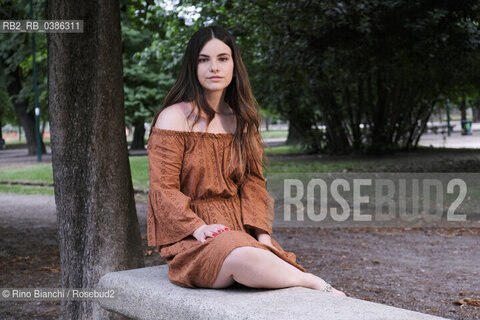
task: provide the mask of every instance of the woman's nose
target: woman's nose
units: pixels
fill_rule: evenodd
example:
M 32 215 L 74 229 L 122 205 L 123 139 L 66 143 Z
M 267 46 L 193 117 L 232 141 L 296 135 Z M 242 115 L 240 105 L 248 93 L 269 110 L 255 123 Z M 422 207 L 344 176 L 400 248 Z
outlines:
M 214 71 L 218 70 L 218 66 L 217 62 L 213 61 L 212 60 L 211 66 L 211 70 Z

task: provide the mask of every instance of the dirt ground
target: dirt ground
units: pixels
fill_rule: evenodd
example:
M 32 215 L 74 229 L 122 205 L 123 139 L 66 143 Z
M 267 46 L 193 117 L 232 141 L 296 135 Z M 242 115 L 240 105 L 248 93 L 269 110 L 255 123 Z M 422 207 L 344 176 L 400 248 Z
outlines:
M 453 304 L 455 300 L 463 298 L 480 298 L 480 255 L 479 244 L 480 228 L 462 229 L 424 229 L 420 228 L 402 229 L 363 229 L 275 228 L 272 236 L 288 251 L 294 252 L 297 256 L 297 261 L 307 269 L 353 297 L 453 319 L 480 319 L 480 307 Z M 0 287 L 61 287 L 54 200 L 53 196 L 0 194 L 0 283 Z M 4 302 L 0 304 L 1 319 L 53 319 L 58 317 L 60 312 L 60 301 L 23 302 Z M 145 263 L 147 267 L 165 263 L 157 252 L 147 255 L 152 248 L 146 246 L 146 224 L 147 208 L 145 203 L 137 203 L 137 211 L 144 241 Z
M 285 250 L 295 252 L 298 262 L 311 272 L 330 282 L 333 286 L 346 292 L 348 296 L 452 319 L 480 319 L 480 306 L 454 304 L 456 300 L 464 298 L 480 299 L 480 228 L 445 229 L 425 228 L 398 228 L 394 229 L 350 228 L 327 229 L 323 228 L 298 228 L 274 228 L 273 236 Z M 61 287 L 58 243 L 56 227 L 54 196 L 4 194 L 0 193 L 0 288 Z M 371 168 L 367 162 L 378 158 L 342 156 L 344 157 L 310 155 L 278 156 L 270 158 L 282 161 L 329 161 L 346 160 L 365 161 L 366 165 L 357 171 L 410 172 L 477 172 L 480 164 L 480 150 L 423 149 L 414 153 L 398 153 L 384 158 L 384 166 Z M 56 319 L 60 313 L 60 301 L 23 302 L 0 302 L 0 319 Z M 145 266 L 164 264 L 163 259 L 146 244 L 146 224 L 147 204 L 137 201 L 137 212 L 144 241 Z M 27 165 L 35 162 L 35 158 L 12 153 L 8 159 L 2 154 L 0 168 Z

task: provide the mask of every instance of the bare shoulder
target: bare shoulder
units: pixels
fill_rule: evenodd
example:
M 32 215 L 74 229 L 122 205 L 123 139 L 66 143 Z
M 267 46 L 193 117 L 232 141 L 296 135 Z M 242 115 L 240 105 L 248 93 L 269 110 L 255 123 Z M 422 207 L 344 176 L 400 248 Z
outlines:
M 187 129 L 187 117 L 189 108 L 188 104 L 182 102 L 167 107 L 161 111 L 157 119 L 154 127 L 161 129 L 173 130 L 177 130 L 182 131 Z

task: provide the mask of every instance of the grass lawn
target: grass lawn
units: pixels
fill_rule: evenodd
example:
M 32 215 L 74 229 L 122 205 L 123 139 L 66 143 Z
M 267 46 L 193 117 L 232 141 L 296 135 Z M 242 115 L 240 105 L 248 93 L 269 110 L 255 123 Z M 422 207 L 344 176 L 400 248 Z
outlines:
M 148 160 L 147 156 L 137 156 L 133 157 L 129 157 L 133 185 L 135 189 L 141 189 L 145 190 L 149 188 L 148 165 Z
M 476 167 L 480 161 L 480 150 L 458 150 L 422 148 L 414 152 L 396 154 L 381 158 L 348 156 L 338 157 L 323 155 L 312 155 L 302 154 L 302 149 L 297 146 L 279 146 L 266 149 L 268 158 L 265 174 L 274 173 L 302 173 L 315 172 L 319 173 L 336 172 L 421 172 L 425 171 L 436 172 L 469 172 Z M 53 183 L 52 165 L 48 163 L 42 163 L 13 168 L 5 168 L 0 171 L 0 181 L 25 181 Z M 147 156 L 129 156 L 133 185 L 135 189 L 145 190 L 149 189 L 148 164 Z M 53 187 L 47 187 L 10 185 L 2 184 L 0 188 L 0 192 L 8 192 L 28 194 L 53 194 Z M 144 195 L 137 194 L 136 198 L 143 199 Z
M 10 169 L 3 169 L 0 172 L 0 180 L 17 181 L 33 181 L 38 182 L 53 183 L 53 178 L 52 167 L 51 163 L 42 163 L 29 166 Z
M 2 169 L 0 172 L 0 180 L 5 181 L 15 181 L 20 182 L 25 181 L 53 183 L 53 178 L 52 167 L 50 163 L 41 163 L 15 168 Z M 135 189 L 140 189 L 145 190 L 149 188 L 148 165 L 148 161 L 147 156 L 131 156 L 129 158 L 133 185 Z M 277 161 L 273 161 L 270 168 L 277 172 L 279 170 L 284 171 L 305 170 L 321 170 L 322 172 L 330 170 L 333 168 L 344 168 L 339 164 L 334 166 L 310 163 L 297 164 L 286 162 L 277 163 Z M 13 185 L 0 185 L 0 192 L 9 192 L 27 194 L 53 194 L 53 187 L 47 187 L 25 186 Z M 270 155 L 281 155 L 296 154 L 302 150 L 297 147 L 281 147 L 271 148 Z
M 0 172 L 0 181 L 30 182 L 36 182 L 53 183 L 53 175 L 51 163 L 41 163 L 15 168 L 2 169 Z M 149 184 L 148 177 L 148 160 L 146 156 L 135 156 L 133 157 L 129 157 L 133 185 L 135 189 L 148 189 Z M 2 184 L 4 185 L 0 185 L 0 192 L 8 192 L 26 194 L 53 194 L 53 187 L 46 187 L 11 185 Z
M 286 146 L 278 146 L 264 149 L 267 155 L 267 156 L 288 155 L 298 154 L 302 154 L 306 151 L 300 146 L 295 145 L 291 146 L 284 145 Z
M 346 161 L 331 163 L 309 162 L 303 162 L 299 163 L 295 161 L 277 161 L 275 160 L 270 162 L 269 167 L 266 172 L 272 171 L 277 172 L 309 172 L 313 171 L 320 172 L 324 172 L 341 171 L 346 168 L 351 169 L 355 167 L 355 162 Z M 52 167 L 50 163 L 42 163 L 11 169 L 5 169 L 0 172 L 0 180 L 7 181 L 31 181 L 38 182 L 53 183 L 53 178 Z M 129 158 L 132 176 L 133 185 L 135 189 L 148 189 L 149 185 L 148 168 L 148 161 L 147 156 L 133 156 Z M 286 155 L 294 153 L 298 153 L 301 149 L 294 147 L 281 147 L 272 148 L 274 151 L 269 155 Z M 19 188 L 18 186 L 9 186 L 3 185 L 4 188 L 11 188 L 13 192 L 27 193 L 30 194 L 40 187 Z
M 25 194 L 29 195 L 33 194 L 52 195 L 54 195 L 54 189 L 51 187 L 40 187 L 32 186 L 10 185 L 0 185 L 0 192 L 3 193 L 10 193 Z
M 288 135 L 288 130 L 272 130 L 268 131 L 261 131 L 261 135 L 263 139 L 278 138 L 286 138 Z

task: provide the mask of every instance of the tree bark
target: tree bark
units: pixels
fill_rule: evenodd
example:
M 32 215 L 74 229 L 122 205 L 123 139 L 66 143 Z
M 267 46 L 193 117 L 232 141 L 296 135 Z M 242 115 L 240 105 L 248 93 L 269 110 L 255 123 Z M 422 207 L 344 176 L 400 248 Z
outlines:
M 20 101 L 17 99 L 12 99 L 12 101 L 18 120 L 20 124 L 24 129 L 25 133 L 27 146 L 28 150 L 28 155 L 36 155 L 37 153 L 36 137 L 35 128 L 35 116 L 33 111 L 27 112 L 28 106 L 26 102 Z M 7 88 L 8 93 L 10 97 L 14 97 L 21 91 L 22 87 L 20 70 L 19 66 L 15 71 L 8 75 L 11 79 L 11 81 Z M 44 146 L 42 136 L 40 140 L 41 146 L 42 154 L 46 154 L 45 144 Z
M 136 268 L 144 266 L 141 237 L 136 211 L 125 132 L 123 78 L 119 0 L 92 1 L 80 1 L 72 0 L 60 1 L 48 0 L 46 7 L 47 20 L 75 19 L 84 20 L 84 33 L 49 33 L 47 38 L 48 52 L 48 86 L 53 175 L 60 247 L 62 288 L 95 288 L 99 278 L 108 272 Z M 96 300 L 62 301 L 61 319 L 124 319 L 119 316 L 102 309 Z

